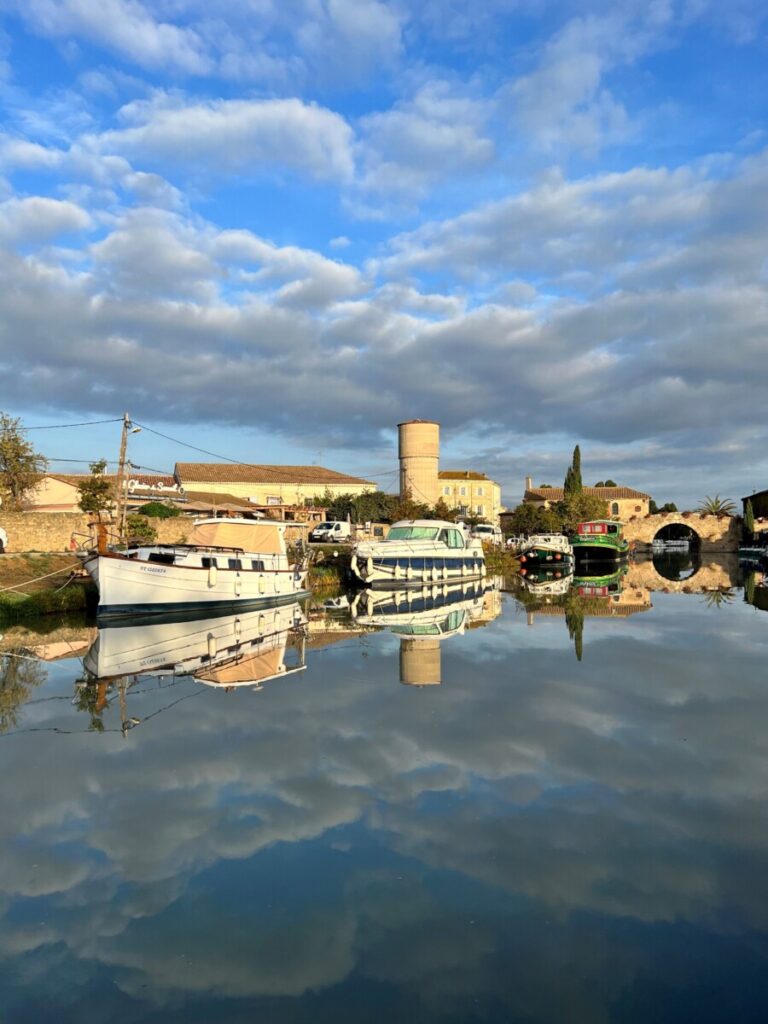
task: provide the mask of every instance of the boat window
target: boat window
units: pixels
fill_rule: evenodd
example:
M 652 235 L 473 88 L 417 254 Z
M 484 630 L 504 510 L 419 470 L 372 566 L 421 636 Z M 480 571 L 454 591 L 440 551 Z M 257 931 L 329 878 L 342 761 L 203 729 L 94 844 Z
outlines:
M 230 558 L 228 561 L 228 569 L 241 570 L 242 568 L 242 563 L 240 559 Z
M 214 557 L 208 557 L 204 556 L 201 560 L 202 567 L 205 568 L 217 567 L 217 559 Z
M 409 526 L 410 527 L 393 527 L 389 532 L 387 539 L 400 541 L 405 540 L 435 540 L 439 532 L 438 528 Z
M 449 533 L 448 546 L 452 548 L 459 549 L 464 548 L 464 543 L 462 535 L 460 531 L 455 529 L 452 529 L 447 532 Z
M 148 561 L 151 562 L 169 565 L 174 564 L 175 559 L 175 555 L 171 553 L 159 552 L 151 552 L 148 556 Z
M 265 568 L 263 560 L 252 560 L 251 563 L 252 569 L 255 571 L 261 571 L 263 572 Z
M 423 636 L 440 635 L 440 627 L 436 624 L 411 624 L 392 627 L 392 633 L 400 635 Z

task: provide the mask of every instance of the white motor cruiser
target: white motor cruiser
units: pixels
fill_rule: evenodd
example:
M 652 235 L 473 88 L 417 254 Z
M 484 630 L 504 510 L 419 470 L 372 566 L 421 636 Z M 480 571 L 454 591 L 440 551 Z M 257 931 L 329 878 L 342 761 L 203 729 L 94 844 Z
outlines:
M 193 612 L 217 614 L 242 608 L 292 602 L 305 595 L 306 565 L 289 565 L 284 538 L 284 524 L 244 519 L 206 519 L 196 521 L 186 544 L 139 545 L 120 551 L 107 548 L 104 535 L 100 539 L 99 550 L 90 552 L 84 558 L 84 566 L 99 587 L 98 619 L 125 618 Z
M 484 578 L 487 572 L 481 540 L 468 537 L 455 523 L 438 520 L 404 520 L 394 524 L 383 541 L 361 541 L 353 549 L 351 564 L 352 573 L 368 588 L 406 588 Z

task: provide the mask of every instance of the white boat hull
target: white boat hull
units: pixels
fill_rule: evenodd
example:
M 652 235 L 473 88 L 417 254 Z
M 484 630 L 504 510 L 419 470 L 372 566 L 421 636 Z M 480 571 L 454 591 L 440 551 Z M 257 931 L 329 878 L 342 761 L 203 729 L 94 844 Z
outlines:
M 263 571 L 193 566 L 165 565 L 110 553 L 92 555 L 84 561 L 84 566 L 97 583 L 99 590 L 98 618 L 143 616 L 181 612 L 224 612 L 248 607 L 252 608 L 293 601 L 308 594 L 304 586 L 305 572 L 293 569 Z
M 366 587 L 379 588 L 420 588 L 426 585 L 457 583 L 483 579 L 487 575 L 482 545 L 478 542 L 465 549 L 447 549 L 444 545 L 428 543 L 384 543 L 378 544 L 360 544 L 353 555 L 351 567 L 353 573 Z
M 304 625 L 306 619 L 297 601 L 290 604 L 237 614 L 216 617 L 159 622 L 155 619 L 138 624 L 115 626 L 100 629 L 96 640 L 85 656 L 84 667 L 92 675 L 101 679 L 141 674 L 161 674 L 184 675 L 207 672 L 221 663 L 278 648 L 284 650 L 291 630 Z

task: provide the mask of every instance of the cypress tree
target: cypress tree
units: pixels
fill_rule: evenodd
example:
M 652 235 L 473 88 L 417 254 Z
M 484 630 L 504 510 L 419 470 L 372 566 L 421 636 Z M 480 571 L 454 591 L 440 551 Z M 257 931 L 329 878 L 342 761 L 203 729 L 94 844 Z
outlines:
M 748 500 L 746 504 L 744 519 L 744 528 L 748 533 L 751 540 L 754 532 L 755 523 L 753 507 L 751 500 Z
M 579 445 L 577 445 L 574 450 L 571 466 L 567 470 L 564 483 L 564 492 L 566 498 L 579 493 L 583 490 L 581 471 L 581 458 Z

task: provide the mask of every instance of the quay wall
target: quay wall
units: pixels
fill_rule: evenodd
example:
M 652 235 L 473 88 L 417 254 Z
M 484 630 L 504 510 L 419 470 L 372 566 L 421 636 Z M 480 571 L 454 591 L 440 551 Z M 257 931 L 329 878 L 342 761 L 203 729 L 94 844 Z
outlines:
M 92 517 L 83 513 L 5 512 L 0 511 L 0 525 L 8 535 L 7 551 L 11 553 L 34 552 L 62 552 L 74 550 L 74 546 L 83 549 L 93 546 L 92 532 L 89 527 Z M 149 520 L 157 533 L 157 542 L 171 544 L 184 542 L 192 527 L 192 521 L 184 516 L 174 518 Z M 306 528 L 301 526 L 295 527 L 288 524 L 285 531 L 286 541 L 292 543 L 301 538 L 306 538 Z

